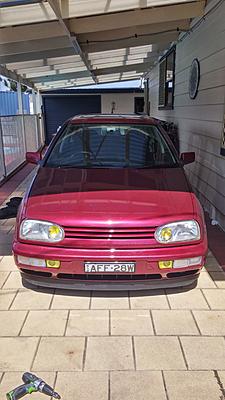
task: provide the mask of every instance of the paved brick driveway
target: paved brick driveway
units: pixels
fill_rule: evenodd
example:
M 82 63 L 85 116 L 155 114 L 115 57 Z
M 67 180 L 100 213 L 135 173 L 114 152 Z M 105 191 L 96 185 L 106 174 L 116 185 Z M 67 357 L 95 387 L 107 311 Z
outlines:
M 20 276 L 15 267 L 10 251 L 14 220 L 0 220 L 0 376 L 0 399 L 5 398 L 5 392 L 21 383 L 21 373 L 28 369 L 35 372 L 56 388 L 64 400 L 211 400 L 221 400 L 225 398 L 225 276 L 210 251 L 206 267 L 202 274 L 197 288 L 186 290 L 178 290 L 107 293 L 73 292 L 54 290 L 31 290 L 22 286 Z M 21 195 L 30 177 L 11 196 Z M 42 394 L 33 394 L 32 399 L 45 399 Z

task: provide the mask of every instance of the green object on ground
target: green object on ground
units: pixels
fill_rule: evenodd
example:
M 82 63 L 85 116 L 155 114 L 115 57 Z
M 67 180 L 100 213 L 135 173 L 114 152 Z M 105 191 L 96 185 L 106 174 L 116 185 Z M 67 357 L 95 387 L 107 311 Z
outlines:
M 33 374 L 27 372 L 23 374 L 22 379 L 24 383 L 25 384 L 21 385 L 7 393 L 6 396 L 7 400 L 18 400 L 25 396 L 26 394 L 30 394 L 38 391 L 49 396 L 54 398 L 59 399 L 61 398 L 59 394 L 56 392 L 54 392 L 53 388 L 52 388 L 40 378 L 39 378 Z

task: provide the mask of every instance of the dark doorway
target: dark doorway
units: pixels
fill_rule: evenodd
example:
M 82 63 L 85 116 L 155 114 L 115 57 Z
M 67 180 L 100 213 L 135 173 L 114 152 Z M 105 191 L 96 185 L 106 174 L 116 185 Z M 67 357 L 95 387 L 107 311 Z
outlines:
M 144 97 L 135 97 L 134 100 L 134 111 L 136 114 L 141 113 L 145 112 L 144 111 Z
M 52 138 L 52 135 L 56 133 L 59 126 L 61 126 L 65 121 L 73 116 L 78 114 L 101 113 L 101 96 L 99 95 L 43 95 L 43 108 L 45 124 L 45 142 L 48 146 Z

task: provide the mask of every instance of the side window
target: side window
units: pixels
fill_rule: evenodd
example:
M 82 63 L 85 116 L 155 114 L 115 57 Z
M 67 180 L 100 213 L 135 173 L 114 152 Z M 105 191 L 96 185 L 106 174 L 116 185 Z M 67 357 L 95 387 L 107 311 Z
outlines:
M 225 111 L 224 113 L 224 121 L 222 134 L 221 149 L 220 154 L 223 156 L 225 156 Z
M 175 67 L 175 48 L 171 49 L 173 50 L 170 50 L 160 63 L 159 66 L 159 97 L 158 108 L 161 109 L 172 109 L 173 107 L 174 89 Z

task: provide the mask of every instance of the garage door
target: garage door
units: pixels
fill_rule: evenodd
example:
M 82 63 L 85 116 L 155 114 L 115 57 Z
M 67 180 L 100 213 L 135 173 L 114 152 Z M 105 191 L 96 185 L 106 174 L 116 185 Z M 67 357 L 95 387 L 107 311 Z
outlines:
M 62 125 L 67 119 L 73 116 L 78 114 L 95 113 L 101 113 L 101 95 L 91 95 L 61 96 L 43 96 L 43 109 L 45 122 L 46 142 L 47 145 L 51 141 L 52 135 L 56 132 L 58 127 Z

